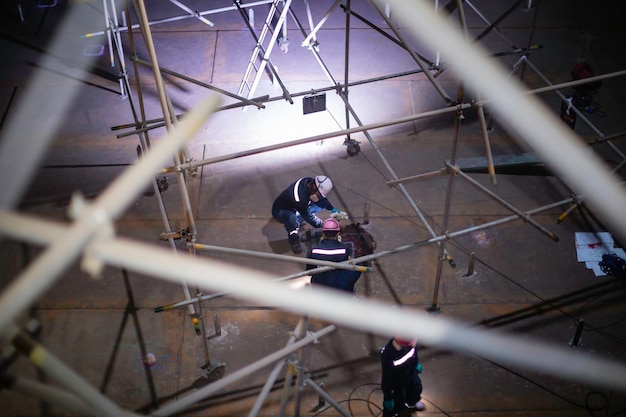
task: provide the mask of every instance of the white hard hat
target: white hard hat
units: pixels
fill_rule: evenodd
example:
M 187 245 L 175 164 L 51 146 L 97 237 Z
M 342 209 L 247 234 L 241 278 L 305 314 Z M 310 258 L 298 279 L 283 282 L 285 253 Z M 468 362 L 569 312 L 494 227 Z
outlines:
M 322 197 L 326 197 L 333 187 L 333 184 L 330 178 L 326 176 L 321 175 L 315 177 L 315 183 Z

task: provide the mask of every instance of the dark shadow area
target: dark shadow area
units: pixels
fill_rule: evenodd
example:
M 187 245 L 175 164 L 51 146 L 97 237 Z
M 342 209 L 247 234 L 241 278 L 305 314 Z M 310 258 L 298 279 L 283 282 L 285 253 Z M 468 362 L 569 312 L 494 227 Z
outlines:
M 273 253 L 282 254 L 290 254 L 291 248 L 283 225 L 273 218 L 270 218 L 268 222 L 262 227 L 262 233 L 267 239 Z M 278 236 L 282 236 L 283 238 L 277 239 Z

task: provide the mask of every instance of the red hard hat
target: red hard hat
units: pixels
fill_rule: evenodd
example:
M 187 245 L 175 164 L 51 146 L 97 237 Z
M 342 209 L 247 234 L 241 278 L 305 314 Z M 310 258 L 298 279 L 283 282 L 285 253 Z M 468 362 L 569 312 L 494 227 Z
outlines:
M 406 347 L 415 345 L 416 341 L 415 339 L 409 339 L 399 336 L 397 336 L 394 338 L 397 344 L 401 346 L 406 346 Z
M 324 231 L 334 231 L 338 232 L 340 231 L 340 227 L 338 221 L 333 218 L 328 218 L 323 222 L 322 229 Z

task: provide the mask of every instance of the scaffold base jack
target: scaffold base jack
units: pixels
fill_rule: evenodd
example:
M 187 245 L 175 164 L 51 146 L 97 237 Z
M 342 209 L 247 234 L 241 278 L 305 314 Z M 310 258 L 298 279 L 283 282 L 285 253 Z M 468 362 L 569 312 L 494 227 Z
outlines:
M 208 361 L 205 365 L 201 366 L 201 368 L 206 374 L 208 376 L 214 373 L 221 372 L 222 372 L 224 367 L 225 368 L 228 364 L 225 362 L 214 362 Z

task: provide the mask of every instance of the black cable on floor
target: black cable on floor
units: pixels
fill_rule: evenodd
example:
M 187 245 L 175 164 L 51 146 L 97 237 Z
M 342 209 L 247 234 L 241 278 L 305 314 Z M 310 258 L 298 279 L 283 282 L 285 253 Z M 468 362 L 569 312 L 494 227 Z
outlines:
M 350 415 L 354 415 L 351 404 L 354 401 L 364 402 L 368 404 L 368 409 L 372 417 L 379 417 L 383 411 L 381 407 L 370 399 L 375 392 L 381 391 L 380 384 L 378 383 L 365 383 L 353 388 L 347 400 L 337 401 L 338 404 L 348 403 L 348 410 Z M 353 396 L 358 389 L 371 385 L 376 387 L 369 392 L 366 399 L 360 398 L 353 398 Z M 451 417 L 451 415 L 428 399 L 422 397 L 422 399 L 430 404 L 446 416 Z M 316 417 L 333 407 L 330 405 L 325 407 L 311 416 Z M 375 406 L 375 410 L 371 408 Z

